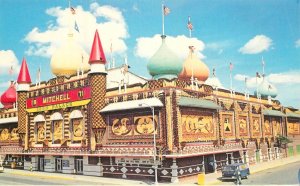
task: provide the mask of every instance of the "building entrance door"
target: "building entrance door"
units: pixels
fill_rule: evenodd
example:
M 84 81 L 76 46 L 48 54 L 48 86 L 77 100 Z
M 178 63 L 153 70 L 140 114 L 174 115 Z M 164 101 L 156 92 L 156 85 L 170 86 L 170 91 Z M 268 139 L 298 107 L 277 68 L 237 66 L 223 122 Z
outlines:
M 55 171 L 58 172 L 62 172 L 62 158 L 56 158 L 55 163 Z
M 38 170 L 40 171 L 44 171 L 44 157 L 39 157 L 38 164 Z
M 233 154 L 231 153 L 227 153 L 227 162 L 228 164 L 232 164 L 233 162 L 232 163 Z
M 77 174 L 83 174 L 83 159 L 75 159 L 75 169 Z

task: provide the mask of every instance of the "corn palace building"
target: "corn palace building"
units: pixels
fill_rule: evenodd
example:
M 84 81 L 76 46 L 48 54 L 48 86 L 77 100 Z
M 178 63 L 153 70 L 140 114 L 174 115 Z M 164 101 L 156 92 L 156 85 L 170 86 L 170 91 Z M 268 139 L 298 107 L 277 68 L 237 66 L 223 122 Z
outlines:
M 156 170 L 160 181 L 175 182 L 184 177 L 195 175 L 201 172 L 210 173 L 220 170 L 223 165 L 239 162 L 245 162 L 249 164 L 275 160 L 300 153 L 300 114 L 297 109 L 285 107 L 275 98 L 277 93 L 276 88 L 265 79 L 258 86 L 255 94 L 234 91 L 219 87 L 219 81 L 215 74 L 209 75 L 209 68 L 195 55 L 193 46 L 187 47 L 189 54 L 183 62 L 167 47 L 166 36 L 162 36 L 162 45 L 146 65 L 153 79 L 148 80 L 130 72 L 126 61 L 121 67 L 107 68 L 106 59 L 98 32 L 96 30 L 89 57 L 75 41 L 70 33 L 66 42 L 51 58 L 51 70 L 56 77 L 37 84 L 32 84 L 30 74 L 24 57 L 16 84 L 13 82 L 1 96 L 3 107 L 0 111 L 0 145 L 1 163 L 6 167 L 37 171 L 54 172 L 135 179 L 154 179 Z M 294 140 L 287 146 L 280 144 L 278 140 L 279 135 Z

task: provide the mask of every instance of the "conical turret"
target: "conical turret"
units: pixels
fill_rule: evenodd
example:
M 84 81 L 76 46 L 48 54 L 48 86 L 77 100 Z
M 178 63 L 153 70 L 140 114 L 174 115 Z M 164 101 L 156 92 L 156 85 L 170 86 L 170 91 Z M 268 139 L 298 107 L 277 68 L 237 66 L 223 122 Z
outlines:
M 105 56 L 101 42 L 98 32 L 98 30 L 96 30 L 93 43 L 90 54 L 89 63 L 91 66 L 91 72 L 89 73 L 92 73 L 105 72 L 105 68 L 106 60 Z
M 18 85 L 18 91 L 28 91 L 29 89 L 30 83 L 31 85 L 31 80 L 28 68 L 27 63 L 25 58 L 23 58 L 20 70 L 17 81 Z

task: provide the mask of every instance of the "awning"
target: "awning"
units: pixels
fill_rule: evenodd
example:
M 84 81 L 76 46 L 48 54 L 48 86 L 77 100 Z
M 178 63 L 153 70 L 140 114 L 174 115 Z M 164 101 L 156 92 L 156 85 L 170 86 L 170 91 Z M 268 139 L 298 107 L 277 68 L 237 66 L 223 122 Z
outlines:
M 223 108 L 216 103 L 210 100 L 201 99 L 185 97 L 181 97 L 179 100 L 178 104 L 179 106 L 194 107 L 200 108 L 217 109 L 221 109 Z
M 298 113 L 289 112 L 287 113 L 286 114 L 287 117 L 300 118 L 300 114 Z
M 50 116 L 50 120 L 52 121 L 57 120 L 63 120 L 63 118 L 61 114 L 62 113 L 56 112 Z
M 82 112 L 79 110 L 73 110 L 70 114 L 69 118 L 71 119 L 82 118 L 83 118 Z
M 157 98 L 148 98 L 146 99 L 134 100 L 122 102 L 112 103 L 108 105 L 101 110 L 99 111 L 102 113 L 116 111 L 123 110 L 127 110 L 141 108 L 158 107 L 162 107 L 163 105 L 161 101 Z
M 263 114 L 269 116 L 273 116 L 284 117 L 287 116 L 283 113 L 279 111 L 275 110 L 263 110 Z
M 18 117 L 11 117 L 9 118 L 1 118 L 0 120 L 0 124 L 16 123 L 18 122 Z
M 45 119 L 43 115 L 40 114 L 38 115 L 34 118 L 34 122 L 45 122 Z

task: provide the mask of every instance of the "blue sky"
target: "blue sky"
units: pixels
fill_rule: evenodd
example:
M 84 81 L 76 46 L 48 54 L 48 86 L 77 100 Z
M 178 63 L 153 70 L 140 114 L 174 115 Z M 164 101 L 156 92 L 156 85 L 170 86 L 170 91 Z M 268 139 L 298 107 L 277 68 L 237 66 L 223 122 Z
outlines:
M 166 0 L 165 4 L 170 8 L 171 13 L 165 17 L 165 32 L 167 36 L 167 43 L 174 52 L 183 60 L 187 54 L 189 43 L 195 45 L 198 52 L 198 56 L 207 64 L 211 71 L 216 67 L 216 73 L 224 87 L 229 88 L 229 62 L 234 63 L 233 76 L 233 88 L 238 91 L 244 91 L 244 76 L 248 77 L 248 87 L 251 93 L 255 88 L 255 73 L 262 70 L 261 59 L 263 55 L 266 66 L 265 70 L 268 80 L 278 88 L 278 98 L 285 106 L 292 106 L 300 108 L 300 43 L 300 4 L 298 0 Z M 16 79 L 19 67 L 23 56 L 26 56 L 33 82 L 35 82 L 38 67 L 41 66 L 42 72 L 42 81 L 53 77 L 49 66 L 52 53 L 61 45 L 66 36 L 65 29 L 71 26 L 76 19 L 80 32 L 75 32 L 77 41 L 89 54 L 95 29 L 98 28 L 107 58 L 110 59 L 109 45 L 113 42 L 113 56 L 116 60 L 117 65 L 123 63 L 123 59 L 126 55 L 132 71 L 144 77 L 150 77 L 147 71 L 146 64 L 160 44 L 161 24 L 161 1 L 155 0 L 72 0 L 71 4 L 76 10 L 76 15 L 69 20 L 70 13 L 68 7 L 68 0 L 0 0 L 0 91 L 3 92 L 8 86 L 7 82 L 11 79 Z M 187 20 L 189 15 L 193 24 L 192 39 L 188 39 Z M 15 68 L 15 73 L 10 76 L 8 72 L 11 65 Z

